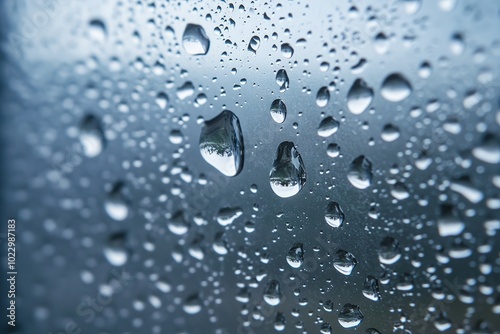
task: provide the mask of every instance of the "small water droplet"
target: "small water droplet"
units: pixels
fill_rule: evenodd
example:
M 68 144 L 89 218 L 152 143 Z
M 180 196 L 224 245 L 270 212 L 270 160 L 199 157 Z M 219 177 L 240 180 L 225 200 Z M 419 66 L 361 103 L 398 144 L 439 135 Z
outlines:
M 378 281 L 375 277 L 371 276 L 369 276 L 364 280 L 363 290 L 362 292 L 365 297 L 371 300 L 375 301 L 379 301 L 380 299 L 380 294 L 379 290 Z
M 243 164 L 243 139 L 238 118 L 230 110 L 225 110 L 213 119 L 206 121 L 200 135 L 200 148 L 201 154 L 206 161 L 226 176 L 235 176 L 241 171 Z
M 200 25 L 192 24 L 187 24 L 182 37 L 183 46 L 186 52 L 193 55 L 204 55 L 208 52 L 210 45 L 209 39 L 206 34 L 204 29 Z
M 87 115 L 82 121 L 80 125 L 80 129 L 79 138 L 81 144 L 85 155 L 90 158 L 98 156 L 102 151 L 106 143 L 103 130 L 100 122 L 95 116 L 91 115 Z
M 399 138 L 400 134 L 400 132 L 399 128 L 392 124 L 386 124 L 383 128 L 381 135 L 382 139 L 387 142 L 391 142 Z
M 111 191 L 108 195 L 104 205 L 106 213 L 113 219 L 117 221 L 121 221 L 127 218 L 129 211 L 128 204 L 123 195 L 122 192 L 124 185 L 122 182 L 117 182 L 113 187 Z
M 285 69 L 280 69 L 277 73 L 275 78 L 276 82 L 280 87 L 280 92 L 284 92 L 285 90 L 289 88 L 289 78 Z
M 281 51 L 284 57 L 287 58 L 291 58 L 293 55 L 294 51 L 292 47 L 287 43 L 285 43 L 281 45 Z
M 325 138 L 330 136 L 334 134 L 338 131 L 340 124 L 340 123 L 330 116 L 328 116 L 322 120 L 318 128 L 317 133 L 320 136 Z
M 380 262 L 388 265 L 396 263 L 401 257 L 401 253 L 400 249 L 399 244 L 394 238 L 390 237 L 385 237 L 382 241 L 379 248 L 378 253 Z
M 110 264 L 114 266 L 121 266 L 125 264 L 128 259 L 128 255 L 127 251 L 125 247 L 126 235 L 124 232 L 120 232 L 114 234 L 109 238 L 107 246 L 103 250 L 104 255 Z
M 238 207 L 234 207 L 230 208 L 228 207 L 224 207 L 226 208 L 221 208 L 218 212 L 216 217 L 217 221 L 220 225 L 225 226 L 232 224 L 234 220 L 242 215 L 243 211 Z
M 287 263 L 293 268 L 299 268 L 302 264 L 304 260 L 304 256 L 303 245 L 302 243 L 295 243 L 289 250 L 286 257 Z
M 335 143 L 332 143 L 328 145 L 327 150 L 327 155 L 332 158 L 338 157 L 340 154 L 340 147 L 339 145 Z
M 316 96 L 316 104 L 320 107 L 325 107 L 328 103 L 330 99 L 330 93 L 328 89 L 328 87 L 324 86 L 319 89 Z
M 198 294 L 194 294 L 188 297 L 187 297 L 184 303 L 183 308 L 184 311 L 189 314 L 195 314 L 200 312 L 202 308 L 202 304 Z
M 281 301 L 281 294 L 279 282 L 276 280 L 271 280 L 268 284 L 264 293 L 263 297 L 266 303 L 267 303 L 272 306 L 274 306 L 278 305 Z
M 256 52 L 260 45 L 260 38 L 257 36 L 253 36 L 250 40 L 250 41 L 248 45 L 248 50 L 254 53 L 256 53 Z
M 273 164 L 273 166 L 270 172 L 270 183 L 273 190 L 277 195 L 283 198 L 287 198 L 296 195 L 303 187 L 306 181 L 306 176 L 305 167 L 301 157 L 293 142 L 282 142 L 279 146 L 277 152 L 277 156 Z
M 177 235 L 181 235 L 186 234 L 189 228 L 189 225 L 186 220 L 184 214 L 184 212 L 179 210 L 169 219 L 167 225 L 169 230 L 173 233 Z
M 341 249 L 342 250 L 337 251 L 335 255 L 335 259 L 333 261 L 334 268 L 340 273 L 344 275 L 350 275 L 354 269 L 357 264 L 357 261 L 352 253 L 346 251 Z
M 99 43 L 103 43 L 106 40 L 107 36 L 107 31 L 106 26 L 103 21 L 102 21 L 98 19 L 94 19 L 89 22 L 89 35 L 92 40 Z
M 346 328 L 350 328 L 358 326 L 362 321 L 364 317 L 363 316 L 358 306 L 353 304 L 345 304 L 339 313 L 338 317 L 338 321 L 342 327 Z

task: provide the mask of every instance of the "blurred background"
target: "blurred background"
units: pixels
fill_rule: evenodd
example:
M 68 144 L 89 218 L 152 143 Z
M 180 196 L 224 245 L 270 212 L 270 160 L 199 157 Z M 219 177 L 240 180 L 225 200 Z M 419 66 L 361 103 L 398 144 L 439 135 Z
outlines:
M 500 3 L 493 1 L 453 0 L 342 1 L 258 1 L 6 0 L 1 2 L 0 102 L 1 198 L 2 309 L 7 315 L 7 220 L 16 219 L 16 327 L 9 326 L 4 314 L 1 333 L 295 333 L 500 333 L 500 267 L 498 238 L 500 199 Z

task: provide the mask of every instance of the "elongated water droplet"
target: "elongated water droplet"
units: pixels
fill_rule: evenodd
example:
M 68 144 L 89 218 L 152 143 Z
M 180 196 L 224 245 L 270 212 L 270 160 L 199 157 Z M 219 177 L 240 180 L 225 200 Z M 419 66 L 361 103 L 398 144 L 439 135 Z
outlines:
M 274 306 L 278 305 L 281 301 L 281 294 L 279 282 L 276 280 L 271 280 L 268 284 L 264 293 L 263 297 L 266 302 L 267 303 L 272 306 Z
M 386 77 L 382 84 L 381 90 L 381 94 L 386 100 L 394 102 L 399 102 L 407 98 L 412 92 L 412 88 L 409 82 L 405 77 L 398 73 L 393 73 Z
M 104 255 L 110 264 L 114 266 L 122 266 L 127 262 L 128 258 L 128 253 L 125 247 L 126 236 L 126 232 L 119 232 L 111 235 L 108 241 L 108 245 L 103 249 Z
M 260 38 L 257 36 L 253 36 L 250 40 L 250 41 L 248 45 L 248 50 L 254 53 L 256 53 L 256 52 L 260 45 Z
M 364 112 L 368 108 L 371 103 L 373 99 L 373 89 L 367 85 L 365 81 L 361 79 L 357 79 L 353 84 L 350 89 L 347 96 L 347 106 L 351 113 L 356 114 L 360 114 Z
M 399 244 L 394 238 L 390 237 L 385 237 L 382 241 L 379 248 L 378 253 L 380 262 L 388 265 L 393 264 L 398 261 L 401 257 L 401 253 L 400 249 Z
M 102 151 L 106 143 L 103 130 L 100 122 L 95 116 L 91 115 L 87 115 L 82 121 L 80 125 L 80 130 L 79 139 L 82 146 L 85 156 L 90 158 L 98 156 Z
M 330 116 L 328 116 L 322 120 L 318 128 L 317 133 L 320 136 L 325 138 L 330 136 L 334 134 L 338 131 L 340 124 L 340 123 Z
M 379 301 L 380 299 L 380 294 L 379 290 L 378 281 L 375 277 L 371 276 L 369 276 L 365 279 L 362 292 L 365 297 L 371 300 L 375 301 Z
M 277 72 L 276 77 L 276 82 L 280 87 L 280 92 L 284 92 L 285 90 L 289 88 L 289 78 L 286 71 L 287 70 L 281 69 Z
M 341 249 L 342 250 L 337 251 L 335 255 L 335 259 L 333 261 L 334 268 L 340 273 L 344 275 L 350 275 L 354 269 L 357 264 L 357 261 L 352 253 L 346 251 Z
M 122 192 L 124 185 L 122 182 L 117 182 L 113 187 L 106 200 L 104 205 L 106 213 L 113 219 L 117 221 L 121 221 L 127 218 L 129 211 L 128 204 L 123 195 Z
M 182 37 L 183 46 L 186 52 L 193 55 L 204 55 L 208 52 L 210 45 L 209 39 L 206 34 L 204 29 L 200 25 L 192 24 L 187 24 Z
M 353 160 L 350 166 L 347 176 L 348 179 L 352 185 L 359 189 L 364 189 L 368 188 L 371 184 L 372 178 L 372 165 L 370 161 L 366 157 L 362 155 Z
M 316 96 L 316 104 L 320 107 L 325 107 L 328 103 L 330 99 L 330 93 L 327 86 L 326 88 L 325 86 L 319 89 Z
M 339 227 L 343 224 L 344 218 L 344 214 L 339 205 L 337 202 L 332 201 L 327 205 L 325 215 L 325 220 L 330 226 L 335 227 Z
M 200 150 L 203 157 L 207 162 L 218 170 L 223 174 L 227 176 L 235 176 L 241 171 L 243 164 L 243 139 L 238 118 L 230 110 L 225 110 L 213 119 L 206 121 L 200 136 Z
M 233 223 L 234 220 L 242 215 L 243 211 L 238 207 L 228 208 L 230 207 L 226 207 L 219 210 L 216 218 L 218 223 L 223 226 L 226 226 Z
M 270 172 L 270 183 L 273 190 L 277 195 L 283 198 L 287 198 L 296 195 L 303 187 L 306 181 L 306 173 L 303 161 L 293 142 L 282 142 L 279 146 L 277 152 L 277 156 L 273 164 L 273 166 Z
M 276 123 L 282 123 L 286 120 L 287 111 L 285 103 L 280 99 L 275 99 L 272 103 L 271 105 L 270 112 L 273 119 Z
M 286 259 L 288 264 L 293 268 L 298 268 L 302 265 L 304 258 L 303 244 L 301 243 L 295 243 L 290 249 L 287 254 Z
M 339 313 L 338 317 L 338 321 L 342 327 L 346 328 L 350 328 L 358 326 L 362 321 L 363 320 L 363 316 L 358 306 L 353 304 L 345 304 Z

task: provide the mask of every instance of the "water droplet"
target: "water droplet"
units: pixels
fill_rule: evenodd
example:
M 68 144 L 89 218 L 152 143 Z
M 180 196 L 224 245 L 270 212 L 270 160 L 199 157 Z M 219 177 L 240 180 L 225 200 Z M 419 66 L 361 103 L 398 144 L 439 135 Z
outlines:
M 492 164 L 500 164 L 500 143 L 492 134 L 487 134 L 484 138 L 482 143 L 476 147 L 472 149 L 472 154 L 475 158 L 487 163 Z
M 368 188 L 371 184 L 372 178 L 372 165 L 370 161 L 366 157 L 362 155 L 353 160 L 350 166 L 349 173 L 348 171 L 347 177 L 352 185 L 359 189 L 364 189 Z
M 328 323 L 323 323 L 320 329 L 320 333 L 323 334 L 332 334 L 332 328 L 330 324 Z
M 224 255 L 228 253 L 227 243 L 224 232 L 221 231 L 216 234 L 215 239 L 213 244 L 213 248 L 216 253 L 220 255 Z
M 106 39 L 107 35 L 107 30 L 105 25 L 104 22 L 98 19 L 94 19 L 89 22 L 89 35 L 90 39 L 94 41 L 99 43 L 103 43 Z
M 163 92 L 159 92 L 156 97 L 155 99 L 155 103 L 157 104 L 159 108 L 163 110 L 167 107 L 169 99 L 168 98 L 167 94 Z
M 173 233 L 177 235 L 181 235 L 186 234 L 189 228 L 189 225 L 186 220 L 184 214 L 184 212 L 179 210 L 169 219 L 167 225 L 169 230 Z
M 282 142 L 279 146 L 277 152 L 277 156 L 273 164 L 273 166 L 270 172 L 270 183 L 273 190 L 277 195 L 283 198 L 287 198 L 296 195 L 303 187 L 306 181 L 306 176 L 305 167 L 301 157 L 293 142 Z
M 272 103 L 271 105 L 270 112 L 273 119 L 276 123 L 282 123 L 286 120 L 287 111 L 285 103 L 280 99 L 275 99 Z
M 326 88 L 325 86 L 319 89 L 316 96 L 316 104 L 320 107 L 325 107 L 328 103 L 330 99 L 330 93 L 327 86 Z
M 328 145 L 327 150 L 327 155 L 332 158 L 338 157 L 340 154 L 340 147 L 339 145 L 335 143 L 332 143 Z
M 339 205 L 337 202 L 332 201 L 327 205 L 325 215 L 325 220 L 330 226 L 335 227 L 339 227 L 343 224 L 344 220 L 344 214 Z
M 250 40 L 250 41 L 248 45 L 248 50 L 254 53 L 256 53 L 256 52 L 260 45 L 260 38 L 257 36 L 253 36 Z
M 276 82 L 280 87 L 280 92 L 284 92 L 285 90 L 289 88 L 289 78 L 286 71 L 287 70 L 281 69 L 277 72 L 276 77 Z
M 120 232 L 114 234 L 109 238 L 107 246 L 103 250 L 104 255 L 110 264 L 114 266 L 121 266 L 125 264 L 128 259 L 128 255 L 127 251 L 125 247 L 126 235 L 124 232 Z
M 410 195 L 409 191 L 408 190 L 404 184 L 398 181 L 393 186 L 391 190 L 391 195 L 398 200 L 403 200 L 409 197 Z
M 204 29 L 200 25 L 192 24 L 187 24 L 182 37 L 183 46 L 186 52 L 193 55 L 204 55 L 208 52 L 210 45 L 209 39 L 206 34 Z
M 113 219 L 117 221 L 121 221 L 127 218 L 129 211 L 128 205 L 122 193 L 123 186 L 125 185 L 121 182 L 117 182 L 113 187 L 106 200 L 104 205 L 106 213 Z
M 405 77 L 398 73 L 393 73 L 386 77 L 382 84 L 381 91 L 381 95 L 387 100 L 393 102 L 399 102 L 407 98 L 412 92 L 412 88 L 409 82 Z
M 358 306 L 350 303 L 344 305 L 338 316 L 338 321 L 342 327 L 346 328 L 350 328 L 358 326 L 362 321 L 363 320 L 363 316 Z
M 181 131 L 175 129 L 171 131 L 169 135 L 169 141 L 173 144 L 179 144 L 183 142 L 184 138 Z
M 275 319 L 274 326 L 275 330 L 279 331 L 283 331 L 285 328 L 285 319 L 284 315 L 280 312 L 278 312 Z
M 226 176 L 235 176 L 241 171 L 243 164 L 243 139 L 238 118 L 230 110 L 225 110 L 213 119 L 206 121 L 200 135 L 200 148 L 201 154 L 206 161 Z
M 387 142 L 391 142 L 399 138 L 400 134 L 400 129 L 392 124 L 386 124 L 383 128 L 381 135 L 382 139 Z
M 183 308 L 184 311 L 189 314 L 195 314 L 200 312 L 202 308 L 202 304 L 198 294 L 194 294 L 188 297 L 187 297 L 184 303 Z
M 464 52 L 465 48 L 465 42 L 464 42 L 462 34 L 458 33 L 454 33 L 451 38 L 450 49 L 453 54 L 457 56 L 462 54 Z
M 347 106 L 351 113 L 356 114 L 360 114 L 364 112 L 368 108 L 371 103 L 373 99 L 373 89 L 367 85 L 365 81 L 361 79 L 357 79 L 353 84 L 350 89 L 347 96 Z
M 178 88 L 177 89 L 176 93 L 177 97 L 181 100 L 183 100 L 193 95 L 195 91 L 193 84 L 189 81 L 188 81 Z
M 281 300 L 281 294 L 279 282 L 276 280 L 271 280 L 268 284 L 264 293 L 263 297 L 266 302 L 267 303 L 272 306 L 275 306 L 279 304 Z
M 328 116 L 322 120 L 318 128 L 317 133 L 320 136 L 325 138 L 330 136 L 334 134 L 338 131 L 340 124 L 340 123 L 330 116 Z
M 235 207 L 231 208 L 226 207 L 219 210 L 216 218 L 218 223 L 223 226 L 226 226 L 233 223 L 234 220 L 242 215 L 243 211 L 239 207 Z
M 287 43 L 285 43 L 281 45 L 281 51 L 284 57 L 287 58 L 291 58 L 293 55 L 294 51 L 292 47 Z
M 82 121 L 80 125 L 80 129 L 79 138 L 81 144 L 85 155 L 90 158 L 98 156 L 102 151 L 106 143 L 103 130 L 102 129 L 100 121 L 96 117 L 92 115 L 87 115 Z
M 399 243 L 392 237 L 385 237 L 382 241 L 379 248 L 378 253 L 380 262 L 388 265 L 396 263 L 401 257 L 401 252 L 399 247 Z
M 371 276 L 369 276 L 364 280 L 363 290 L 362 292 L 365 297 L 371 300 L 375 301 L 379 301 L 380 299 L 380 294 L 379 290 L 378 281 L 375 277 Z
M 302 265 L 304 258 L 303 244 L 301 243 L 295 243 L 289 250 L 286 257 L 287 263 L 293 268 L 298 268 Z
M 346 251 L 341 249 L 342 250 L 337 251 L 335 255 L 335 259 L 333 261 L 334 268 L 340 273 L 344 275 L 350 275 L 354 269 L 357 264 L 357 261 L 352 253 Z

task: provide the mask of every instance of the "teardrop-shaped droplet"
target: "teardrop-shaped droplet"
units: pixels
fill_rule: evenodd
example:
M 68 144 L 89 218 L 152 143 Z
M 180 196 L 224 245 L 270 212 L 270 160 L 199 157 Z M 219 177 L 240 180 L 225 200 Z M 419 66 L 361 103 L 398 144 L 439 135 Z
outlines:
M 117 182 L 113 187 L 106 200 L 104 206 L 106 213 L 113 219 L 117 221 L 121 221 L 127 218 L 129 211 L 128 204 L 122 192 L 124 185 L 122 182 Z
M 273 119 L 276 123 L 282 123 L 286 120 L 287 111 L 285 103 L 280 99 L 275 99 L 272 103 L 271 105 L 270 112 Z
M 243 139 L 238 118 L 230 110 L 225 110 L 213 119 L 206 121 L 200 136 L 200 148 L 201 154 L 206 161 L 226 176 L 235 176 L 241 171 L 243 164 Z
M 330 136 L 334 134 L 338 131 L 340 124 L 339 122 L 332 117 L 328 116 L 321 121 L 319 126 L 317 130 L 317 134 L 320 136 L 325 138 Z
M 282 142 L 279 146 L 277 152 L 277 156 L 273 164 L 273 166 L 270 172 L 270 183 L 273 190 L 277 195 L 283 198 L 287 198 L 296 195 L 303 187 L 306 181 L 306 173 L 303 161 L 293 142 Z
M 330 93 L 328 89 L 328 87 L 324 86 L 319 89 L 316 96 L 316 104 L 320 107 L 325 107 L 328 103 L 330 99 Z
M 122 266 L 127 262 L 128 258 L 128 253 L 125 247 L 126 233 L 122 232 L 118 232 L 110 236 L 107 244 L 103 251 L 105 257 L 111 265 L 116 266 Z
M 337 251 L 335 255 L 335 257 L 333 261 L 334 268 L 340 273 L 344 275 L 350 275 L 354 269 L 357 264 L 357 261 L 352 253 L 346 251 L 341 249 L 342 250 Z
M 362 321 L 364 317 L 363 316 L 358 306 L 350 303 L 344 305 L 344 306 L 339 313 L 338 318 L 338 320 L 341 326 L 345 328 L 350 328 L 358 326 Z
M 370 161 L 366 157 L 362 155 L 353 160 L 350 166 L 347 176 L 348 179 L 352 185 L 359 189 L 364 189 L 368 188 L 371 184 L 372 178 L 372 165 Z
M 210 45 L 209 39 L 206 34 L 204 29 L 200 25 L 192 24 L 187 24 L 182 37 L 183 46 L 186 52 L 193 55 L 204 55 L 208 52 Z
M 302 243 L 295 243 L 290 249 L 287 254 L 286 259 L 288 264 L 293 268 L 299 268 L 302 264 L 304 260 L 304 256 L 303 245 Z
M 374 93 L 372 88 L 367 85 L 365 81 L 361 79 L 357 79 L 353 84 L 350 89 L 347 96 L 347 105 L 350 112 L 354 114 L 360 114 L 364 112 L 368 108 L 372 101 Z
M 398 73 L 393 73 L 386 77 L 382 84 L 381 90 L 381 94 L 386 100 L 394 102 L 399 102 L 405 99 L 412 93 L 412 89 L 411 85 L 407 79 L 402 75 Z
M 250 40 L 248 46 L 248 50 L 254 53 L 256 53 L 256 52 L 260 45 L 260 38 L 257 36 L 253 36 Z
M 281 294 L 279 282 L 276 280 L 271 280 L 268 284 L 264 293 L 263 297 L 266 302 L 267 303 L 272 306 L 274 306 L 278 305 L 281 301 Z
M 102 152 L 104 148 L 106 143 L 104 133 L 100 122 L 95 116 L 91 115 L 87 115 L 82 121 L 80 125 L 80 129 L 79 138 L 81 144 L 85 155 L 90 158 L 98 156 Z
M 335 227 L 339 227 L 343 224 L 344 218 L 344 214 L 339 205 L 337 202 L 332 201 L 327 205 L 325 215 L 325 220 L 330 226 Z
M 371 300 L 375 301 L 379 301 L 380 299 L 380 294 L 379 290 L 378 281 L 375 277 L 371 276 L 369 276 L 365 279 L 362 292 L 365 297 Z
M 378 253 L 380 262 L 388 265 L 393 264 L 399 260 L 401 256 L 401 253 L 398 241 L 391 237 L 385 237 L 382 241 L 379 248 Z
M 107 31 L 106 26 L 103 21 L 102 21 L 98 19 L 94 19 L 89 22 L 89 37 L 94 41 L 99 43 L 103 43 L 106 40 L 107 36 Z
M 280 92 L 284 92 L 285 90 L 289 88 L 289 78 L 286 71 L 287 70 L 281 69 L 277 71 L 276 78 L 275 77 L 276 82 L 280 87 Z

